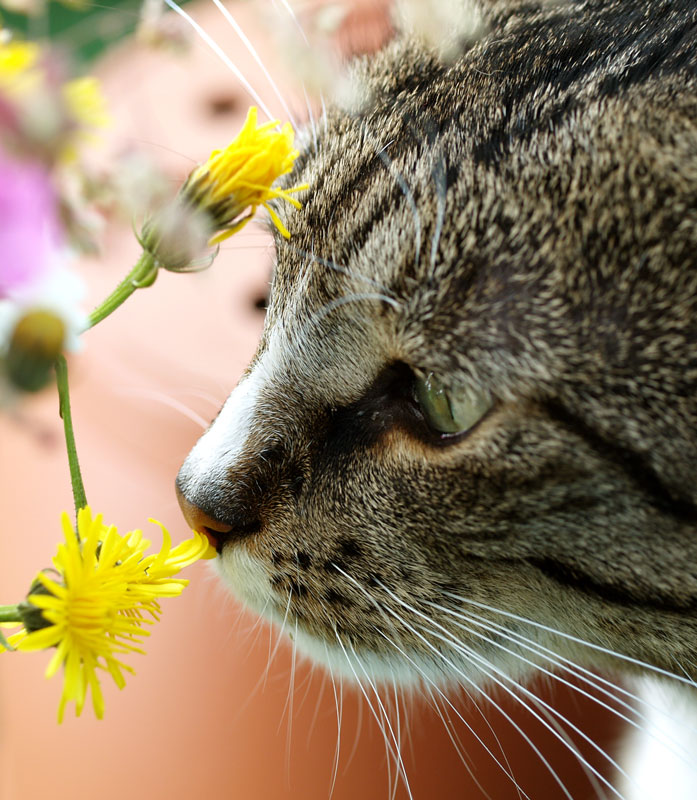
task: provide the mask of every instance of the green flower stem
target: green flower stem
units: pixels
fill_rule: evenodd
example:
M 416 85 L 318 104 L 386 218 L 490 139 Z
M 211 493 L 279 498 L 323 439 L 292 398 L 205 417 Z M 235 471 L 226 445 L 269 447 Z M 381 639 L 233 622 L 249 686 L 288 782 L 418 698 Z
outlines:
M 71 478 L 72 489 L 76 513 L 87 504 L 76 448 L 72 421 L 69 392 L 67 362 L 62 354 L 57 360 L 55 365 L 59 398 L 59 412 L 64 424 L 65 439 Z
M 0 622 L 21 622 L 21 619 L 18 605 L 0 605 Z
M 158 268 L 155 259 L 151 253 L 144 250 L 134 267 L 108 297 L 90 314 L 88 322 L 87 329 L 92 328 L 116 310 L 136 289 L 150 286 L 155 280 Z

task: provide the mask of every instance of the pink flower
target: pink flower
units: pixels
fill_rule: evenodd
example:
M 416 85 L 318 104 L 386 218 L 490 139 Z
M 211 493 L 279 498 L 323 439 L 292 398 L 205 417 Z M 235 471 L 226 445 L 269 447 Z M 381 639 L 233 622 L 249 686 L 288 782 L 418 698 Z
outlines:
M 42 281 L 55 264 L 62 244 L 62 239 L 56 206 L 56 199 L 49 174 L 44 166 L 36 162 L 10 159 L 0 148 L 0 298 L 11 297 L 25 293 Z

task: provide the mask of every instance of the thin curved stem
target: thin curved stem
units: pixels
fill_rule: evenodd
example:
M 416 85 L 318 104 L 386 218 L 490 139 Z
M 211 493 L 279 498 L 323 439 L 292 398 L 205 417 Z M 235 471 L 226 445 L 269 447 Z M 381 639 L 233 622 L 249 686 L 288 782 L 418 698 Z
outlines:
M 136 289 L 151 286 L 157 275 L 158 268 L 154 256 L 145 249 L 133 268 L 106 299 L 89 315 L 87 329 L 92 328 L 116 310 Z
M 86 495 L 77 454 L 72 420 L 68 381 L 68 370 L 65 358 L 62 354 L 56 361 L 55 365 L 59 398 L 59 412 L 63 422 L 71 480 L 76 516 L 80 509 L 87 505 Z

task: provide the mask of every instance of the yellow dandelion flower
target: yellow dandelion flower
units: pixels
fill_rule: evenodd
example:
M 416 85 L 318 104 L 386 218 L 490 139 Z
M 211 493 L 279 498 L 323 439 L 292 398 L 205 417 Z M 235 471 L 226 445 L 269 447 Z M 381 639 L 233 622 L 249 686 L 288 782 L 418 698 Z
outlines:
M 257 125 L 257 108 L 251 106 L 243 127 L 237 136 L 225 149 L 213 151 L 206 162 L 192 171 L 180 192 L 181 197 L 189 204 L 206 210 L 213 221 L 213 229 L 219 232 L 208 243 L 215 244 L 227 238 L 245 226 L 253 216 L 258 206 L 266 208 L 274 224 L 284 237 L 289 238 L 289 233 L 274 210 L 267 204 L 270 199 L 280 198 L 299 209 L 302 205 L 291 195 L 307 188 L 307 184 L 286 189 L 272 188 L 272 184 L 280 177 L 290 172 L 299 153 L 294 147 L 294 130 L 288 122 L 278 131 L 278 120 Z
M 94 516 L 87 505 L 79 511 L 76 533 L 65 513 L 62 518 L 64 538 L 53 561 L 56 572 L 55 579 L 44 572 L 40 573 L 22 609 L 24 629 L 8 637 L 9 644 L 21 651 L 56 648 L 45 674 L 51 678 L 63 665 L 64 681 L 57 719 L 62 721 L 67 702 L 75 701 L 76 715 L 80 716 L 89 688 L 96 716 L 101 719 L 104 711 L 104 702 L 97 670 L 107 671 L 120 689 L 125 685 L 124 672 L 134 672 L 121 659 L 126 653 L 143 653 L 142 640 L 150 634 L 144 627 L 159 618 L 159 597 L 178 596 L 189 581 L 174 577 L 184 567 L 203 557 L 209 557 L 211 548 L 206 538 L 196 532 L 191 539 L 172 549 L 168 531 L 162 526 L 164 546 L 158 554 L 145 555 L 150 544 L 138 529 L 121 536 L 114 526 L 105 526 L 101 515 Z
M 265 207 L 276 227 L 284 237 L 289 238 L 290 234 L 269 202 L 278 198 L 300 209 L 301 203 L 292 195 L 309 187 L 307 183 L 286 189 L 274 188 L 273 184 L 280 177 L 290 172 L 299 153 L 294 147 L 294 131 L 288 122 L 278 131 L 278 121 L 257 125 L 257 108 L 251 107 L 240 133 L 225 149 L 213 151 L 207 161 L 193 170 L 171 202 L 164 204 L 144 222 L 138 240 L 143 250 L 136 264 L 122 282 L 90 315 L 88 327 L 92 327 L 107 317 L 135 291 L 153 284 L 160 268 L 175 272 L 187 272 L 206 268 L 214 260 L 216 252 L 209 249 L 244 227 L 253 217 L 259 205 Z

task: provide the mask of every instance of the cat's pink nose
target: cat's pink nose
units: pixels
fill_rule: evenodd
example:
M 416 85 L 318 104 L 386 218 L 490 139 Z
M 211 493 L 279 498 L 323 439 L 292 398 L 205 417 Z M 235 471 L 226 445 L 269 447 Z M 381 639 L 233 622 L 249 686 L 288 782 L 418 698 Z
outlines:
M 177 485 L 176 492 L 178 501 L 184 517 L 190 528 L 205 535 L 213 547 L 219 552 L 225 541 L 230 538 L 233 526 L 218 520 L 208 514 L 187 499 Z

